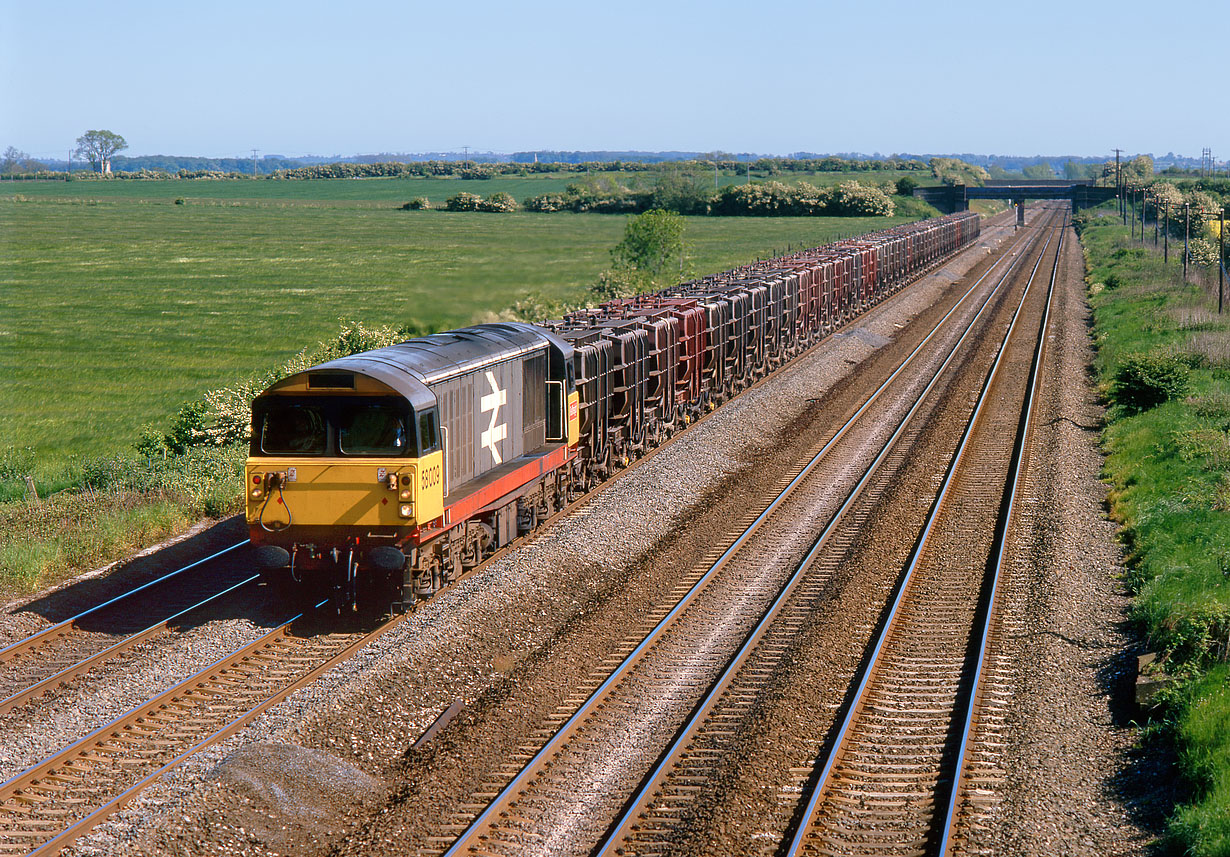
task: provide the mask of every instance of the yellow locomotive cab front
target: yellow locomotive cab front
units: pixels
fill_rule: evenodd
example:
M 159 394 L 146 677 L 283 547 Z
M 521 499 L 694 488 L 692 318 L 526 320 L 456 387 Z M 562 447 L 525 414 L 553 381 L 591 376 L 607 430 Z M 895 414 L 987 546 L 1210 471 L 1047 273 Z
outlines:
M 290 527 L 353 528 L 403 528 L 438 519 L 443 513 L 443 453 L 438 450 L 416 459 L 370 458 L 359 461 L 349 458 L 267 457 L 249 458 L 245 465 L 246 519 L 250 527 L 275 533 Z

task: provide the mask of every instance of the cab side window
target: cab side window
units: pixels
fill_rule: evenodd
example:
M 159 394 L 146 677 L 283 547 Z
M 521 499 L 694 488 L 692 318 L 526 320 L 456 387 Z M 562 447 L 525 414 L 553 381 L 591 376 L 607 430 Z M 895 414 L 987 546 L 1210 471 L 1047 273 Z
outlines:
M 439 436 L 437 420 L 437 411 L 433 408 L 419 414 L 418 421 L 420 454 L 425 455 L 440 448 Z

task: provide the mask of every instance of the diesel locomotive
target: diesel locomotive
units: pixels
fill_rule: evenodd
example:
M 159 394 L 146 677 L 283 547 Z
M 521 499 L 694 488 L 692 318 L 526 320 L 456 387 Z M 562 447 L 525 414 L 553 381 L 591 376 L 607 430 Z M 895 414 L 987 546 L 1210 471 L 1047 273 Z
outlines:
M 425 599 L 646 451 L 780 366 L 978 236 L 980 217 L 967 212 L 910 224 L 745 266 L 648 295 L 612 301 L 541 325 L 518 323 L 483 324 L 420 338 L 323 363 L 274 383 L 253 401 L 251 448 L 245 467 L 246 515 L 257 562 L 268 574 L 334 593 L 339 604 L 390 603 L 396 612 Z

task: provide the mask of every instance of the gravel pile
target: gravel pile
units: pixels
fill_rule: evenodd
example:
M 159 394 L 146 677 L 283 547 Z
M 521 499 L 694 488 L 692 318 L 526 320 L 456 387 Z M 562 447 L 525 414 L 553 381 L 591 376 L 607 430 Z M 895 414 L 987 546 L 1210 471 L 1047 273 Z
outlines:
M 850 376 L 853 367 L 883 348 L 911 318 L 930 310 L 947 288 L 980 258 L 975 252 L 948 264 L 819 347 L 808 359 L 729 404 L 534 541 L 425 604 L 396 629 L 279 706 L 236 737 L 193 758 L 73 848 L 79 854 L 311 853 L 335 845 L 350 824 L 368 828 L 371 796 L 386 789 L 384 809 L 414 804 L 414 813 L 435 818 L 464 801 L 469 792 L 440 795 L 437 782 L 464 782 L 469 753 L 498 753 L 525 740 L 525 726 L 552 712 L 651 611 L 675 575 L 729 526 L 730 511 L 774 481 L 774 462 L 820 395 Z M 302 770 L 350 771 L 364 785 L 356 792 L 339 792 L 309 778 L 288 791 L 287 759 L 295 759 Z M 456 699 L 468 705 L 454 724 L 424 750 L 409 749 L 425 728 Z M 237 788 L 233 767 L 242 767 L 244 782 L 256 782 L 264 758 L 276 788 Z M 405 842 L 392 826 L 382 835 L 377 829 L 359 852 L 377 850 L 385 839 L 394 852 Z M 986 229 L 979 244 L 988 249 L 1011 234 L 1011 229 Z M 680 526 L 709 514 L 723 521 L 680 533 Z M 506 733 L 490 725 L 497 715 L 522 726 Z M 741 494 L 729 499 L 732 484 Z

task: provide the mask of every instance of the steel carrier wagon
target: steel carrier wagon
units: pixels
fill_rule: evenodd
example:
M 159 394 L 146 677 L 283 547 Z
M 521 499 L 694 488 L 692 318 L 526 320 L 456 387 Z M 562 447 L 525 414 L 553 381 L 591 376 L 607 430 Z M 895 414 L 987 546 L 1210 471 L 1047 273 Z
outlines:
M 319 587 L 325 580 L 342 590 L 339 603 L 394 601 L 394 610 L 431 594 L 592 486 L 897 290 L 979 234 L 979 215 L 966 213 L 905 225 L 716 274 L 649 295 L 617 299 L 543 323 L 481 325 L 426 337 L 315 366 L 273 385 L 254 402 L 251 456 L 247 464 L 247 519 L 259 562 L 272 572 Z

